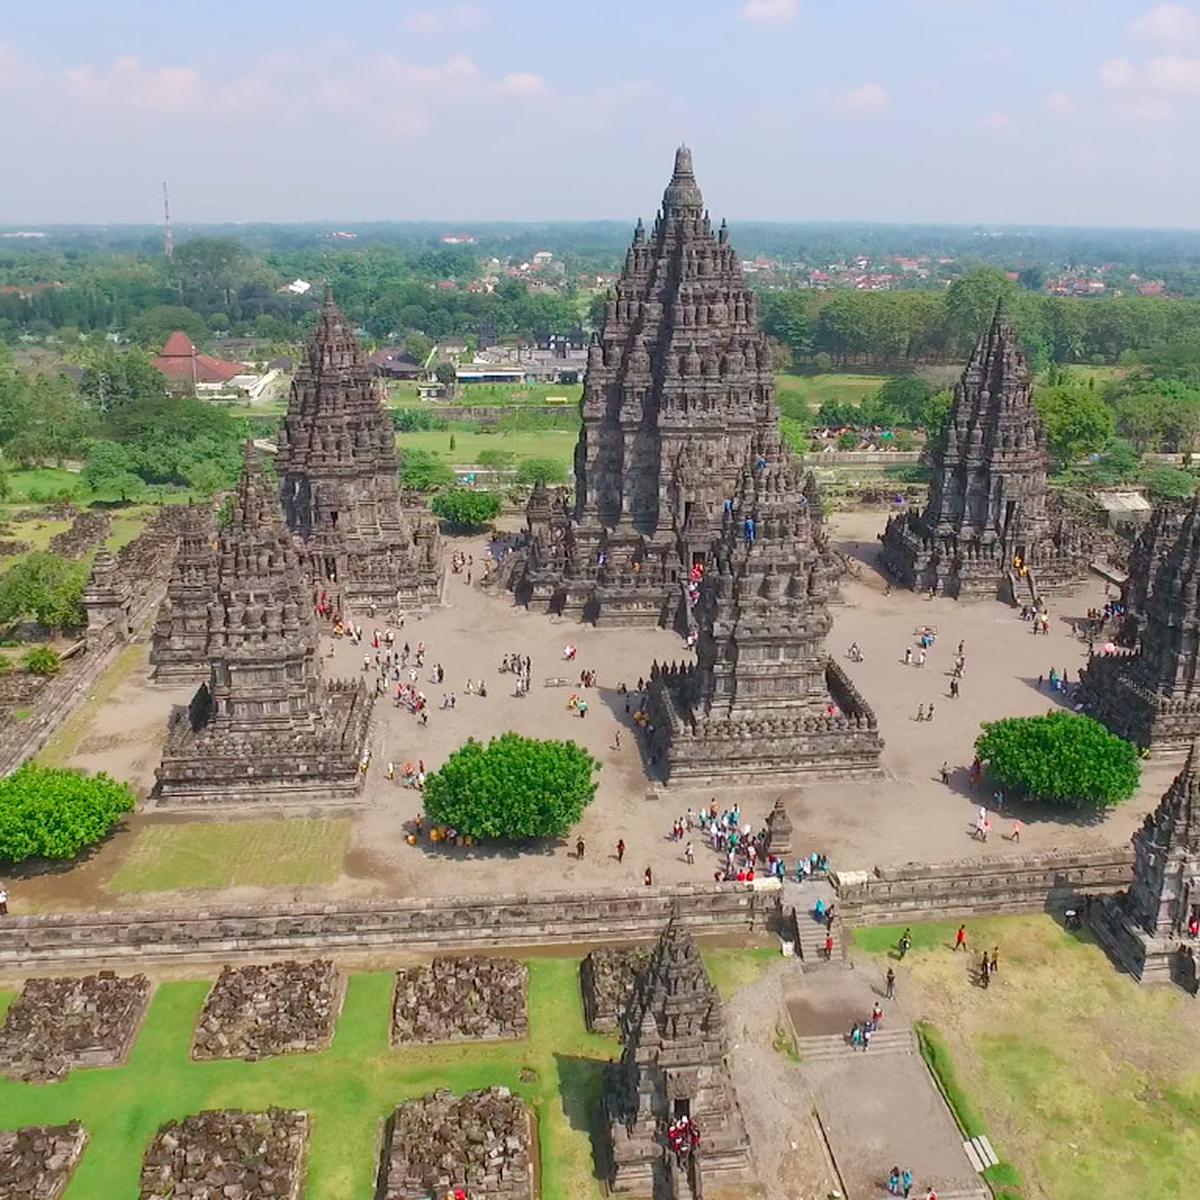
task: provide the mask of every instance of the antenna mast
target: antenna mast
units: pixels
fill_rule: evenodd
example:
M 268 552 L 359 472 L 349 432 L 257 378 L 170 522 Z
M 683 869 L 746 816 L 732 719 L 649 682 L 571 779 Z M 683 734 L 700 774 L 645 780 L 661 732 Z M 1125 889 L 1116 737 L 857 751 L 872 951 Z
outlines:
M 167 181 L 162 182 L 164 220 L 163 224 L 164 238 L 164 254 L 169 259 L 173 256 L 174 244 L 169 205 L 168 188 Z

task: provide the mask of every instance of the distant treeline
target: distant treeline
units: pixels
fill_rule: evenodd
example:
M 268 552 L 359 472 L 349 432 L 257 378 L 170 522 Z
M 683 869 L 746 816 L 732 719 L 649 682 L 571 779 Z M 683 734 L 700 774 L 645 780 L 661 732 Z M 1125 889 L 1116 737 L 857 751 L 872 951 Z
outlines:
M 895 367 L 963 361 L 999 303 L 1004 305 L 1017 328 L 1033 365 L 1084 363 L 1105 364 L 1159 357 L 1159 349 L 1175 343 L 1200 340 L 1200 300 L 1175 300 L 1152 297 L 1077 299 L 1048 296 L 1020 289 L 996 268 L 975 268 L 941 292 L 849 292 L 767 291 L 761 297 L 763 326 L 796 365 Z

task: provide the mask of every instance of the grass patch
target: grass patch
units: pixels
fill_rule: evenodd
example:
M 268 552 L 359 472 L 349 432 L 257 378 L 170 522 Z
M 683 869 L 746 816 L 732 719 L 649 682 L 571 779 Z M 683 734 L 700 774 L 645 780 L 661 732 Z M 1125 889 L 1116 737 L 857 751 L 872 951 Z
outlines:
M 906 927 L 910 930 L 912 942 L 909 954 L 927 951 L 946 946 L 953 947 L 958 922 L 948 923 L 935 923 L 910 926 L 900 924 L 856 928 L 853 932 L 853 942 L 856 948 L 871 954 L 882 955 L 894 952 L 898 955 L 898 943 Z
M 151 1136 L 164 1121 L 215 1108 L 284 1105 L 308 1111 L 311 1121 L 305 1200 L 341 1200 L 372 1195 L 381 1123 L 397 1103 L 443 1086 L 459 1092 L 499 1083 L 521 1095 L 536 1111 L 544 1197 L 590 1200 L 603 1194 L 593 1163 L 592 1147 L 604 1063 L 620 1054 L 616 1039 L 590 1034 L 583 1023 L 576 959 L 530 960 L 530 1037 L 519 1042 L 391 1049 L 387 1039 L 393 976 L 389 971 L 352 976 L 332 1047 L 320 1054 L 287 1056 L 256 1062 L 194 1062 L 187 1056 L 195 1021 L 210 984 L 206 981 L 172 982 L 158 986 L 138 1041 L 124 1067 L 75 1071 L 59 1084 L 33 1085 L 0 1079 L 0 1125 L 7 1128 L 80 1119 L 92 1137 L 65 1200 L 100 1200 L 135 1195 L 141 1157 Z
M 405 432 L 397 433 L 397 446 L 402 451 L 406 448 L 427 450 L 452 467 L 477 465 L 479 453 L 490 449 L 506 451 L 518 458 L 528 457 L 547 458 L 560 462 L 570 471 L 578 435 L 577 428 L 482 432 L 454 428 L 449 430 Z M 449 447 L 452 438 L 455 448 Z
M 795 1063 L 800 1063 L 802 1058 L 798 1051 L 795 1039 L 791 1033 L 781 1025 L 777 1025 L 772 1042 L 773 1049 Z
M 779 950 L 770 948 L 757 948 L 746 950 L 712 948 L 701 950 L 702 957 L 711 979 L 723 1001 L 727 1002 L 734 993 L 756 982 L 771 963 L 779 958 Z
M 138 668 L 145 663 L 148 652 L 147 644 L 132 644 L 123 648 L 97 682 L 88 698 L 74 709 L 71 715 L 51 737 L 36 758 L 42 766 L 65 767 L 78 750 L 86 736 L 96 712 L 110 701 L 117 688 Z
M 1113 1188 L 1143 1200 L 1173 1200 L 1192 1191 L 1200 1167 L 1200 1044 L 1196 1043 L 1195 1002 L 1176 987 L 1142 988 L 1113 968 L 1101 949 L 1087 936 L 1065 932 L 1049 915 L 967 921 L 973 954 L 956 954 L 947 949 L 958 922 L 912 926 L 913 948 L 900 971 L 900 988 L 927 1020 L 917 1028 L 922 1050 L 969 1134 L 986 1131 L 999 1153 L 1003 1144 L 1008 1158 L 985 1176 L 1001 1196 L 1047 1195 L 1059 1200 L 1088 1200 Z M 988 990 L 974 986 L 973 967 L 983 946 L 1000 948 L 1000 972 Z M 855 944 L 877 955 L 890 953 L 903 927 L 891 926 L 859 932 Z
M 123 894 L 197 888 L 219 888 L 243 885 L 278 886 L 331 883 L 340 876 L 350 829 L 349 819 L 327 820 L 289 819 L 222 823 L 198 823 L 150 825 L 140 830 L 126 859 L 108 885 L 109 890 Z
M 24 708 L 14 710 L 10 715 L 12 719 L 19 723 L 23 722 L 29 719 L 32 714 L 32 710 Z
M 804 374 L 776 373 L 775 380 L 776 399 L 784 415 L 804 419 L 815 412 L 826 400 L 856 404 L 875 392 L 893 376 L 882 374 L 828 373 Z

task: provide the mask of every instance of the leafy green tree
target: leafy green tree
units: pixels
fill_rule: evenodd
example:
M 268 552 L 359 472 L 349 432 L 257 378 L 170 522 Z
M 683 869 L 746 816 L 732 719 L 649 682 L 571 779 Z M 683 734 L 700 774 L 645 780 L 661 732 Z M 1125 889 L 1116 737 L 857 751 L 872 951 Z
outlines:
M 1057 465 L 1061 468 L 1078 461 L 1082 456 L 1102 451 L 1113 437 L 1115 426 L 1114 412 L 1099 396 L 1094 387 L 1076 381 L 1066 380 L 1054 386 L 1040 388 L 1035 393 L 1035 405 L 1045 427 L 1048 447 Z
M 421 491 L 430 491 L 454 484 L 454 473 L 435 453 L 416 448 L 401 448 L 400 454 L 401 458 L 400 479 L 402 486 Z
M 148 352 L 135 349 L 120 351 L 110 345 L 90 354 L 84 366 L 80 389 L 82 396 L 96 413 L 105 414 L 135 405 L 139 402 L 164 402 L 167 392 L 165 378 L 153 364 L 153 358 Z
M 58 653 L 49 647 L 39 646 L 31 649 L 27 652 L 22 661 L 24 668 L 29 674 L 46 677 L 56 675 L 61 668 L 61 659 Z
M 1140 467 L 1140 454 L 1126 441 L 1117 437 L 1110 445 L 1086 470 L 1084 476 L 1088 482 L 1100 486 L 1110 486 L 1134 481 L 1138 475 Z
M 12 484 L 10 470 L 7 462 L 2 454 L 0 454 L 0 502 L 7 502 L 10 498 L 12 494 Z
M 451 755 L 440 769 L 428 777 L 424 793 L 425 810 L 431 820 L 477 838 L 563 838 L 579 820 L 598 787 L 593 777 L 600 764 L 575 742 L 532 739 L 507 732 L 484 746 L 472 739 Z
M 131 335 L 137 342 L 158 352 L 171 334 L 180 329 L 195 343 L 202 343 L 207 339 L 209 327 L 205 318 L 188 307 L 177 305 L 157 305 L 142 312 L 131 325 Z
M 1060 711 L 1037 717 L 1015 717 L 984 724 L 975 744 L 976 753 L 1002 788 L 1013 796 L 1027 797 L 1067 808 L 1103 810 L 1115 806 L 1132 796 L 1139 782 L 1139 764 L 1135 746 L 1108 732 L 1102 724 L 1089 717 Z
M 883 410 L 893 414 L 890 424 L 902 424 L 915 427 L 921 425 L 926 405 L 934 392 L 934 386 L 920 376 L 902 375 L 888 380 L 879 390 L 874 398 Z
M 500 497 L 494 493 L 470 488 L 454 488 L 434 496 L 431 507 L 435 515 L 455 527 L 464 528 L 478 527 L 496 519 L 500 510 Z
M 567 467 L 559 460 L 543 457 L 522 458 L 517 467 L 517 481 L 524 484 L 542 483 L 553 486 L 565 483 L 567 479 Z
M 111 440 L 101 440 L 93 443 L 88 451 L 87 461 L 82 473 L 84 481 L 94 494 L 117 497 L 124 502 L 139 496 L 144 487 L 143 480 L 134 472 L 135 458 L 125 446 Z
M 440 383 L 452 390 L 456 382 L 456 368 L 454 364 L 449 362 L 440 362 L 436 364 L 434 371 L 435 376 Z
M 17 863 L 36 858 L 63 860 L 73 858 L 82 850 L 107 836 L 125 813 L 133 811 L 136 797 L 128 786 L 102 773 L 91 776 L 72 770 L 44 767 L 28 762 L 0 781 L 0 862 Z
M 953 404 L 953 390 L 945 389 L 930 396 L 923 407 L 920 423 L 925 431 L 928 443 L 937 442 L 942 436 L 948 424 Z
M 1196 491 L 1196 477 L 1186 471 L 1165 465 L 1156 465 L 1146 470 L 1142 476 L 1142 481 L 1153 499 L 1157 500 L 1170 499 L 1189 499 Z
M 81 600 L 88 574 L 88 564 L 69 560 L 47 550 L 32 554 L 8 570 L 0 579 L 0 625 L 32 618 L 47 629 L 54 630 L 81 625 L 83 620 Z
M 993 267 L 982 266 L 971 269 L 951 284 L 946 294 L 946 316 L 948 331 L 959 356 L 965 358 L 971 351 L 994 317 L 997 305 L 1014 297 L 1018 289 L 1003 272 Z

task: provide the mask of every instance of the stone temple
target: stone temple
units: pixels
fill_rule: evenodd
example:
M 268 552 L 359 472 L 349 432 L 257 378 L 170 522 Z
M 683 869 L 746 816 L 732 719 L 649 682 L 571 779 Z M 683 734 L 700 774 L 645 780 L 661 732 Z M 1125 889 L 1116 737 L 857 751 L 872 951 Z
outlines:
M 1080 699 L 1086 710 L 1120 736 L 1152 751 L 1185 751 L 1200 733 L 1200 498 L 1196 498 L 1181 522 L 1152 522 L 1145 539 L 1136 548 L 1141 568 L 1153 578 L 1143 600 L 1140 589 L 1133 601 L 1139 605 L 1136 648 L 1092 657 L 1080 677 Z
M 722 1005 L 692 938 L 672 921 L 659 941 L 635 997 L 626 1011 L 623 1033 L 624 1049 L 621 1061 L 611 1067 L 605 1084 L 604 1107 L 610 1192 L 645 1197 L 702 1195 L 704 1186 L 720 1189 L 752 1181 L 749 1140 L 727 1063 L 728 1050 Z M 688 1117 L 700 1127 L 700 1143 L 682 1170 L 668 1148 L 667 1125 L 679 1117 Z M 690 1185 L 690 1193 L 681 1186 L 680 1172 Z
M 1189 920 L 1200 913 L 1200 746 L 1193 743 L 1185 766 L 1170 786 L 1155 812 L 1148 815 L 1133 839 L 1135 853 L 1134 878 L 1129 892 L 1117 897 L 1107 897 L 1092 908 L 1091 923 L 1100 939 L 1117 962 L 1142 982 L 1176 981 L 1193 993 L 1197 992 L 1197 964 L 1193 949 L 1183 941 Z
M 877 771 L 882 744 L 874 714 L 823 644 L 832 624 L 827 603 L 831 584 L 830 558 L 824 551 L 818 503 L 804 488 L 797 465 L 779 441 L 759 437 L 747 453 L 735 498 L 724 506 L 722 532 L 696 608 L 699 636 L 696 665 L 653 667 L 651 691 L 652 743 L 671 780 L 744 779 L 806 771 L 852 773 Z
M 287 526 L 299 538 L 315 591 L 326 593 L 335 610 L 347 609 L 381 615 L 431 606 L 440 600 L 443 570 L 437 523 L 427 513 L 421 517 L 404 512 L 399 494 L 394 430 L 382 403 L 381 386 L 329 291 L 316 328 L 296 371 L 280 436 L 276 465 Z
M 166 593 L 156 618 L 149 655 L 155 681 L 175 682 L 206 677 L 209 667 L 209 607 L 214 597 L 216 564 L 213 548 L 215 537 L 215 521 L 211 512 L 189 505 L 183 514 L 179 540 Z
M 532 606 L 616 626 L 668 624 L 686 617 L 685 586 L 694 563 L 707 563 L 722 527 L 722 503 L 738 489 L 743 464 L 756 435 L 777 427 L 770 354 L 757 322 L 757 307 L 723 225 L 714 233 L 694 174 L 690 150 L 682 146 L 651 232 L 639 221 L 614 295 L 607 300 L 601 331 L 590 344 L 581 410 L 582 427 L 575 457 L 575 508 L 572 520 L 551 520 L 544 511 L 531 523 L 528 553 L 514 579 L 518 595 Z
M 206 634 L 210 675 L 188 706 L 173 709 L 155 791 L 163 804 L 203 804 L 213 802 L 296 801 L 353 799 L 361 786 L 360 761 L 366 739 L 372 699 L 361 682 L 322 682 L 316 665 L 317 633 L 310 591 L 297 544 L 284 525 L 274 487 L 265 478 L 254 447 L 250 443 L 229 521 L 219 535 Z
M 952 411 L 943 437 L 933 452 L 933 475 L 927 507 L 891 517 L 882 538 L 882 564 L 889 574 L 904 586 L 959 597 L 995 596 L 1019 604 L 1036 603 L 1040 595 L 1070 586 L 1087 570 L 1087 554 L 1071 524 L 1053 514 L 1047 485 L 1048 457 L 1044 429 L 1034 406 L 1031 374 L 1014 330 L 999 311 L 981 339 L 955 389 Z

